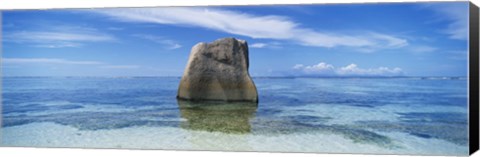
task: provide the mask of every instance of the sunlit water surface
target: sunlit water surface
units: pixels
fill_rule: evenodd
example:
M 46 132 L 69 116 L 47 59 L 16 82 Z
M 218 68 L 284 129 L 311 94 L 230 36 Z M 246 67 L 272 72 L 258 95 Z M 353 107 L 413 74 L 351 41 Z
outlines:
M 100 78 L 58 77 L 30 78 L 9 77 L 3 78 L 1 146 L 113 148 L 156 149 L 257 151 L 340 153 L 455 155 L 468 155 L 467 118 L 467 79 L 379 78 L 253 78 L 259 92 L 259 103 L 195 103 L 176 100 L 179 77 L 125 78 Z

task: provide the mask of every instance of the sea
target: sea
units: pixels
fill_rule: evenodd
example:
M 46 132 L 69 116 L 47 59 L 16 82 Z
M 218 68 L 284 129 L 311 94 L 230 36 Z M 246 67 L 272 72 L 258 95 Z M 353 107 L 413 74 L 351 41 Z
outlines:
M 468 79 L 460 77 L 439 77 L 335 78 L 253 77 L 259 96 L 259 103 L 225 102 L 189 102 L 176 99 L 180 77 L 2 77 L 2 86 L 0 146 L 19 147 L 96 148 L 185 150 L 246 151 L 279 152 L 337 153 L 358 154 L 453 155 L 468 155 L 468 95 L 467 90 Z

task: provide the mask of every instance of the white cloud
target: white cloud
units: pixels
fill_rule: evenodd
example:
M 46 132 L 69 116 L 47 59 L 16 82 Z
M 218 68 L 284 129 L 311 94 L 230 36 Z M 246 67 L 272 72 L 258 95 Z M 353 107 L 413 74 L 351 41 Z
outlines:
M 446 20 L 450 22 L 446 28 L 443 28 L 443 33 L 448 34 L 451 39 L 467 40 L 468 38 L 469 26 L 468 21 L 469 21 L 468 17 L 469 13 L 468 2 L 461 2 L 455 3 L 451 2 L 453 3 L 442 3 L 432 4 L 425 7 L 429 8 L 438 14 L 440 20 Z
M 183 47 L 179 44 L 174 44 L 170 47 L 168 48 L 170 49 L 177 49 Z
M 376 44 L 382 44 L 380 45 L 375 45 L 377 46 L 381 46 L 383 45 L 384 47 L 395 48 L 403 47 L 408 45 L 408 43 L 406 39 L 402 39 L 395 37 L 383 34 L 375 33 L 370 33 L 372 39 L 373 39 L 377 40 Z
M 265 15 L 261 16 L 233 11 L 219 9 L 183 7 L 166 7 L 162 8 L 141 8 L 119 9 L 107 9 L 95 10 L 91 12 L 106 15 L 116 20 L 128 22 L 139 22 L 199 27 L 239 35 L 247 36 L 253 38 L 269 39 L 286 40 L 290 40 L 306 46 L 326 47 L 330 48 L 333 47 L 344 46 L 358 48 L 362 48 L 374 51 L 378 49 L 403 47 L 408 44 L 407 40 L 389 35 L 377 33 L 367 33 L 367 32 L 355 34 L 329 33 L 322 33 L 309 28 L 304 28 L 300 26 L 301 24 L 295 22 L 288 17 L 272 15 Z M 257 47 L 261 47 L 259 44 Z
M 366 69 L 360 68 L 355 64 L 350 64 L 344 67 L 336 68 L 333 65 L 322 62 L 318 64 L 309 66 L 306 66 L 302 64 L 296 64 L 293 68 L 296 73 L 296 75 L 306 75 L 329 76 L 399 76 L 403 75 L 403 70 L 400 68 L 392 68 L 384 67 L 372 68 Z
M 112 36 L 107 34 L 101 33 L 95 29 L 83 27 L 76 27 L 60 26 L 53 27 L 46 30 L 39 31 L 33 30 L 29 30 L 12 32 L 8 32 L 4 33 L 4 41 L 9 42 L 24 43 L 29 44 L 36 47 L 53 48 L 74 47 L 78 47 L 83 45 L 87 42 L 107 42 L 117 40 Z
M 301 69 L 305 66 L 302 64 L 297 64 L 295 65 L 294 65 L 293 69 L 299 70 L 297 69 Z
M 257 48 L 263 48 L 267 46 L 267 44 L 263 43 L 254 43 L 252 44 L 248 47 Z
M 360 68 L 355 64 L 350 64 L 337 70 L 337 74 L 342 75 L 369 76 L 394 76 L 403 75 L 403 73 L 402 69 L 397 67 L 397 68 L 380 67 L 378 68 L 364 69 Z
M 173 50 L 173 49 L 177 49 L 182 47 L 183 46 L 174 41 L 169 39 L 167 39 L 164 37 L 151 35 L 143 34 L 135 34 L 132 36 L 136 37 L 152 41 L 153 42 L 161 44 L 165 46 L 167 50 L 168 49 Z
M 319 63 L 314 65 L 306 66 L 302 64 L 297 64 L 293 66 L 293 69 L 297 74 L 302 75 L 334 75 L 335 73 L 335 68 L 333 65 L 322 62 Z
M 62 59 L 52 58 L 2 58 L 2 63 L 7 64 L 63 64 L 82 65 L 100 65 L 105 63 L 94 61 L 74 61 Z
M 249 44 L 249 47 L 254 48 L 264 48 L 275 49 L 282 48 L 281 43 L 277 42 L 270 42 L 266 43 L 257 43 Z
M 323 62 L 320 63 L 315 65 L 309 66 L 307 66 L 303 67 L 303 71 L 305 71 L 307 73 L 329 73 L 333 72 L 334 68 L 335 70 L 334 66 Z

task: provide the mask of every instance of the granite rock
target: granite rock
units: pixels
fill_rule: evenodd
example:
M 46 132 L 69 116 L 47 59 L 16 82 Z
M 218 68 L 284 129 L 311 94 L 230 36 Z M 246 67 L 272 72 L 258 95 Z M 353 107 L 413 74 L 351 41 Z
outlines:
M 248 47 L 247 42 L 243 40 L 238 40 L 234 38 L 223 38 L 210 43 L 198 43 L 192 48 L 186 68 L 180 82 L 177 98 L 185 100 L 201 101 L 205 100 L 210 101 L 224 101 L 228 102 L 237 101 L 241 101 L 258 102 L 258 96 L 256 88 L 253 81 L 250 76 L 248 70 L 249 66 Z

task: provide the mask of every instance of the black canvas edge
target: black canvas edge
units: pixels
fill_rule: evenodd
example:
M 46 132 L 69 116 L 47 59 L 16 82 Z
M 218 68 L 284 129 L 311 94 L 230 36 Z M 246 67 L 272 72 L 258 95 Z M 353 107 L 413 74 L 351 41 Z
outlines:
M 469 68 L 469 153 L 470 155 L 476 152 L 479 148 L 479 8 L 474 4 L 470 1 L 469 8 Z

